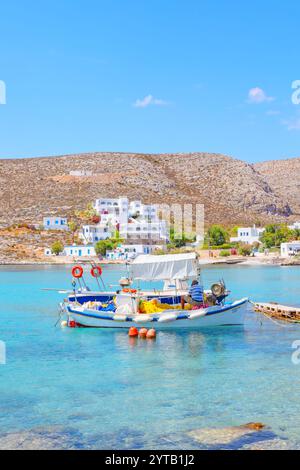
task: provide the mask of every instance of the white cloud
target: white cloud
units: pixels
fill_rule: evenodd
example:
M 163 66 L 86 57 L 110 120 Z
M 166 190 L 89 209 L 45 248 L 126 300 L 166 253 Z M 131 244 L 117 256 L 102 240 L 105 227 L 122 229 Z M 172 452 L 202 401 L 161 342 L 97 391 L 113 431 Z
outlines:
M 274 99 L 273 97 L 269 97 L 265 92 L 264 90 L 258 87 L 253 87 L 255 88 L 251 88 L 248 93 L 248 102 L 251 103 L 259 104 L 260 103 L 273 101 Z
M 141 99 L 137 99 L 133 105 L 134 107 L 143 108 L 144 108 L 150 105 L 163 106 L 168 104 L 167 102 L 161 99 L 158 99 L 154 97 L 150 94 Z
M 283 119 L 282 123 L 289 131 L 296 130 L 300 130 L 300 118 L 294 118 L 296 119 L 284 120 Z

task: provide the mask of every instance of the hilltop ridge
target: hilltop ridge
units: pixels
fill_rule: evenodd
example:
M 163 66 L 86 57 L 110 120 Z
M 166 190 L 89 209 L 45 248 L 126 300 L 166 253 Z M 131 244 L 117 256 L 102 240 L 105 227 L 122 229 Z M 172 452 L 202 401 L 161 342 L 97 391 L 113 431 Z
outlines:
M 258 221 L 292 219 L 296 205 L 291 197 L 285 197 L 284 189 L 275 183 L 273 175 L 264 164 L 252 165 L 242 161 L 222 154 L 206 153 L 152 154 L 106 152 L 101 153 L 87 153 L 47 157 L 0 160 L 0 226 L 22 222 L 39 223 L 45 215 L 55 214 L 70 217 L 76 209 L 85 208 L 87 204 L 99 197 L 117 197 L 126 195 L 131 199 L 141 199 L 146 203 L 201 203 L 205 205 L 205 223 L 222 223 L 226 224 L 251 223 Z M 91 172 L 91 176 L 73 176 L 69 173 L 77 170 Z M 286 178 L 282 177 L 283 184 L 287 185 Z
M 300 158 L 291 158 L 287 159 L 266 161 L 254 165 L 255 170 L 259 172 L 265 180 L 281 198 L 285 198 L 292 210 L 295 216 L 300 216 Z

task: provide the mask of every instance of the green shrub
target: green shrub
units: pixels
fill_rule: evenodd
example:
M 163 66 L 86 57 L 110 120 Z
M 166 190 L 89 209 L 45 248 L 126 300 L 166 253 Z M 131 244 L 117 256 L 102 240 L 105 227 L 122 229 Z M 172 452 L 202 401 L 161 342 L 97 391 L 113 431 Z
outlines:
M 240 255 L 245 256 L 250 256 L 252 252 L 252 248 L 251 245 L 247 244 L 241 244 L 238 251 Z
M 158 248 L 154 250 L 152 254 L 155 255 L 162 255 L 166 254 L 166 251 L 164 249 Z
M 230 251 L 228 250 L 221 250 L 219 254 L 221 257 L 225 257 L 230 256 Z
M 52 245 L 51 248 L 51 252 L 57 256 L 58 255 L 64 250 L 64 248 L 63 244 L 59 241 L 55 241 Z
M 206 236 L 206 241 L 211 243 L 209 244 L 214 245 L 215 245 L 219 247 L 225 244 L 229 238 L 229 234 L 225 228 L 219 225 L 212 225 L 209 229 Z
M 101 240 L 96 243 L 94 248 L 97 255 L 101 255 L 104 256 L 106 255 L 106 251 L 111 250 L 113 250 L 116 246 L 116 245 L 113 240 L 109 239 L 105 239 L 107 240 Z

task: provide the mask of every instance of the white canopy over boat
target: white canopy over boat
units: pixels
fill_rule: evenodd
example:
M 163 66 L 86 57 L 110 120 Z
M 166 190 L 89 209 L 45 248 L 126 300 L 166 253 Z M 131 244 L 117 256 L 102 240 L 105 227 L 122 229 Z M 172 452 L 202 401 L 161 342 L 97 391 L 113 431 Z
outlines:
M 181 280 L 195 278 L 197 277 L 197 269 L 198 265 L 196 253 L 184 253 L 182 254 L 154 255 L 140 255 L 134 259 L 131 265 L 132 278 L 138 280 L 174 280 L 179 279 Z

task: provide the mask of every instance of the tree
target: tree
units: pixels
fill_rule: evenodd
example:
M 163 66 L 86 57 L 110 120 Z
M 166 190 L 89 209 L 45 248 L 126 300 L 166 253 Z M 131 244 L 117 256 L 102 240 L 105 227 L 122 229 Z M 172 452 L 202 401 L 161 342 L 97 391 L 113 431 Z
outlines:
M 60 254 L 62 251 L 63 253 L 64 248 L 63 244 L 59 241 L 56 241 L 52 244 L 51 249 L 52 253 L 56 255 L 56 256 Z
M 105 240 L 101 240 L 95 243 L 95 251 L 97 255 L 100 255 L 105 256 L 107 250 L 111 250 L 115 248 L 115 244 L 111 239 L 107 239 Z
M 229 237 L 228 232 L 222 226 L 218 225 L 212 225 L 209 229 L 207 233 L 207 237 L 210 245 L 215 246 L 219 246 L 225 244 Z
M 296 240 L 300 240 L 300 229 L 294 229 L 292 230 L 293 234 L 293 239 Z
M 293 239 L 295 235 L 293 230 L 289 229 L 286 224 L 270 224 L 265 227 L 265 231 L 261 234 L 261 240 L 263 244 L 266 248 L 278 247 L 282 243 L 286 242 Z
M 196 238 L 195 234 L 188 234 L 184 232 L 181 233 L 183 234 L 176 234 L 174 227 L 170 227 L 170 241 L 169 248 L 175 247 L 176 248 L 180 248 L 186 245 L 186 243 L 190 243 L 194 242 Z
M 230 236 L 235 237 L 237 237 L 238 233 L 238 226 L 235 226 L 231 228 L 230 231 Z
M 74 243 L 74 240 L 75 234 L 78 228 L 78 224 L 73 220 L 72 220 L 68 222 L 68 226 L 72 234 L 72 243 Z
M 120 233 L 119 230 L 116 229 L 114 233 L 113 237 L 110 238 L 111 242 L 116 246 L 113 247 L 117 247 L 119 244 L 123 243 L 124 240 L 120 237 Z
M 91 203 L 89 203 L 84 210 L 75 211 L 75 217 L 81 221 L 79 222 L 86 223 L 91 222 L 94 216 L 98 216 L 98 214 L 97 212 Z

